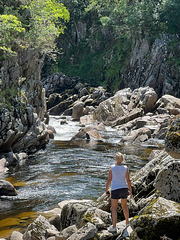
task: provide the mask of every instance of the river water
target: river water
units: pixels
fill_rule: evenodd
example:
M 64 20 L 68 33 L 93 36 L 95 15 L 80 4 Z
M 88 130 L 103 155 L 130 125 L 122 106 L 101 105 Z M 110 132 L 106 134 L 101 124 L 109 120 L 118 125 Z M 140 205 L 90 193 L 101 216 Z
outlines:
M 125 156 L 127 164 L 132 174 L 147 163 L 150 152 L 155 148 L 162 148 L 161 144 L 150 143 L 147 145 L 132 145 L 121 147 L 117 144 L 120 140 L 121 136 L 116 130 L 109 127 L 105 128 L 108 131 L 100 133 L 106 142 L 86 141 L 70 141 L 71 137 L 77 133 L 80 127 L 78 122 L 75 122 L 68 118 L 68 124 L 60 125 L 60 119 L 57 117 L 50 117 L 50 125 L 54 126 L 56 130 L 55 139 L 51 140 L 46 149 L 28 157 L 28 159 L 20 164 L 20 165 L 3 176 L 0 177 L 11 182 L 16 188 L 19 194 L 14 197 L 4 197 L 0 199 L 0 237 L 9 237 L 11 233 L 15 230 L 23 232 L 30 222 L 32 222 L 39 214 L 56 207 L 58 207 L 58 203 L 67 199 L 95 199 L 105 192 L 105 187 L 109 166 L 114 163 L 114 156 L 117 151 L 121 151 Z

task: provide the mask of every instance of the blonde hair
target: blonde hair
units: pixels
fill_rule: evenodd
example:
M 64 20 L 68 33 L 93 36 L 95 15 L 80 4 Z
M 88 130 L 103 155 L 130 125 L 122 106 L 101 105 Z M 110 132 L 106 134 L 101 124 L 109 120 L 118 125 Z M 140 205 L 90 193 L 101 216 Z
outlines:
M 116 154 L 115 158 L 116 162 L 123 162 L 125 160 L 123 154 L 119 152 L 117 153 Z

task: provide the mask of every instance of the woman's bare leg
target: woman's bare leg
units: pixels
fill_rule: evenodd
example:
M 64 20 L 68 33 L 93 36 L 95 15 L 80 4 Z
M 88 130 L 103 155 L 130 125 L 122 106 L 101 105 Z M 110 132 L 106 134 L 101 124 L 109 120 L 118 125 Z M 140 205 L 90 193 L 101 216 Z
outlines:
M 121 199 L 121 204 L 123 211 L 124 216 L 126 221 L 126 224 L 129 224 L 129 210 L 127 204 L 127 199 Z
M 116 226 L 117 220 L 117 213 L 118 199 L 111 199 L 111 208 L 112 218 L 113 228 L 117 227 Z

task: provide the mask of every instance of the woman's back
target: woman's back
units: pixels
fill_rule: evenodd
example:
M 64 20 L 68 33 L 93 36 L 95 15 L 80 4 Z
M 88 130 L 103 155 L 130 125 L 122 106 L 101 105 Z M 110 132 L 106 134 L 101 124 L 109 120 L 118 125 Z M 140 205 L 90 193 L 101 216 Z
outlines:
M 112 175 L 112 179 L 111 190 L 113 190 L 121 188 L 128 188 L 127 182 L 126 179 L 127 166 L 125 165 L 112 165 L 111 167 Z

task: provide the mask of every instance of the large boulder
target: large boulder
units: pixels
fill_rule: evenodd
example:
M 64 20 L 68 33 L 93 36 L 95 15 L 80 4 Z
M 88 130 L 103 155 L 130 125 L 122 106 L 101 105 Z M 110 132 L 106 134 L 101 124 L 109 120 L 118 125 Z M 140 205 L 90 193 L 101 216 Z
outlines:
M 65 100 L 60 102 L 60 103 L 56 105 L 49 109 L 49 113 L 52 115 L 59 115 L 63 113 L 68 107 L 72 105 L 74 101 L 73 100 L 72 98 L 69 98 Z
M 149 129 L 151 133 L 151 136 L 152 138 L 163 139 L 164 141 L 169 124 L 169 120 L 171 119 L 171 115 L 167 114 L 159 114 L 147 113 L 146 115 L 137 118 L 120 125 L 119 127 L 118 125 L 118 131 L 119 131 L 126 134 L 127 132 L 127 138 L 128 138 L 132 135 L 133 137 L 135 133 L 138 133 L 137 129 L 138 130 L 141 132 L 144 128 Z M 125 140 L 126 142 L 126 136 L 122 141 Z M 143 140 L 143 141 L 147 139 L 148 141 L 149 137 Z M 123 119 L 127 119 L 124 117 L 120 118 Z
M 98 229 L 102 229 L 110 225 L 112 221 L 111 218 L 111 214 L 96 207 L 92 207 L 94 208 L 89 208 L 85 213 L 83 217 L 84 217 L 85 220 L 94 224 L 97 228 Z
M 131 225 L 134 230 L 131 235 L 130 238 L 132 240 L 142 239 L 145 240 L 158 240 L 162 238 L 165 234 L 168 238 L 173 239 L 179 239 L 180 233 L 179 222 L 180 224 L 180 204 L 172 201 L 167 200 L 161 197 L 157 198 L 157 199 L 153 200 L 149 203 L 147 205 L 143 210 L 140 216 L 137 216 L 131 220 Z
M 77 201 L 68 201 L 62 204 L 61 220 L 60 229 L 62 230 L 70 226 L 76 224 L 74 225 L 80 224 L 80 221 L 82 217 L 89 207 L 91 207 L 95 205 L 96 204 L 92 201 L 88 201 L 84 200 L 83 201 L 79 200 L 80 201 L 75 200 Z
M 104 122 L 105 124 L 114 125 L 119 125 L 125 123 L 143 115 L 143 114 L 154 110 L 155 108 L 155 104 L 157 100 L 158 97 L 156 93 L 152 88 L 148 87 L 147 87 L 136 89 L 132 92 L 133 91 L 129 88 L 118 91 L 114 96 L 100 103 L 94 113 L 94 118 L 101 122 Z
M 66 228 L 62 231 L 61 231 L 59 235 L 56 235 L 56 240 L 64 240 L 68 239 L 71 235 L 77 232 L 78 230 L 76 226 L 77 225 L 73 225 L 71 226 L 70 226 Z
M 0 161 L 0 173 L 5 172 L 9 171 L 8 170 L 7 166 L 8 164 L 7 160 L 5 158 L 1 158 Z
M 120 143 L 126 144 L 133 143 L 139 143 L 143 142 L 147 140 L 151 137 L 151 130 L 148 128 L 142 127 L 144 128 L 140 128 L 136 130 L 130 131 L 126 136 L 121 139 Z
M 76 232 L 69 237 L 68 240 L 83 240 L 94 239 L 96 231 L 97 231 L 96 227 L 91 223 L 88 222 L 87 224 L 82 227 Z
M 23 235 L 23 239 L 26 240 L 33 240 L 35 239 L 40 240 L 44 240 L 48 238 L 49 237 L 54 236 L 58 234 L 59 234 L 59 232 L 54 226 L 50 224 L 46 218 L 41 215 L 34 220 L 34 222 L 29 225 L 26 231 Z
M 13 233 L 11 235 L 10 240 L 23 240 L 23 234 L 17 231 L 13 231 Z
M 180 159 L 178 160 L 177 160 L 166 162 L 162 161 L 162 168 L 158 173 L 154 183 L 155 188 L 164 196 L 167 198 L 165 199 L 170 199 L 176 201 L 176 202 L 180 202 L 179 184 L 180 182 L 180 170 L 179 172 L 180 166 Z
M 179 165 L 180 167 L 180 162 L 176 160 L 172 157 L 164 150 L 156 150 L 151 153 L 150 157 L 150 161 L 134 175 L 131 178 L 133 191 L 135 198 L 135 200 L 138 200 L 143 197 L 145 198 L 146 197 L 153 193 L 155 190 L 159 190 L 161 196 L 165 196 L 169 199 L 171 200 L 178 201 L 178 203 L 180 199 L 180 195 L 178 189 L 178 182 L 180 178 L 178 171 Z
M 17 194 L 17 192 L 13 185 L 9 182 L 4 180 L 0 180 L 0 196 L 16 196 Z
M 84 104 L 82 101 L 78 101 L 74 104 L 72 112 L 72 118 L 75 120 L 79 120 L 81 116 L 82 118 L 83 114 Z
M 47 102 L 47 109 L 49 109 L 60 103 L 62 100 L 62 96 L 61 95 L 57 93 L 54 93 L 50 95 Z
M 177 116 L 172 119 L 171 119 L 166 136 L 165 141 L 165 148 L 168 153 L 175 158 L 180 159 L 180 115 L 177 115 Z
M 99 131 L 100 128 L 102 130 L 101 126 L 97 126 L 99 125 L 95 126 L 90 126 L 79 129 L 79 131 L 76 135 L 71 138 L 72 141 L 77 140 L 92 140 L 103 141 L 103 139 L 100 134 Z
M 160 113 L 165 111 L 172 115 L 176 115 L 180 114 L 180 98 L 177 98 L 171 95 L 165 95 L 163 96 L 157 101 L 156 106 L 158 112 Z

